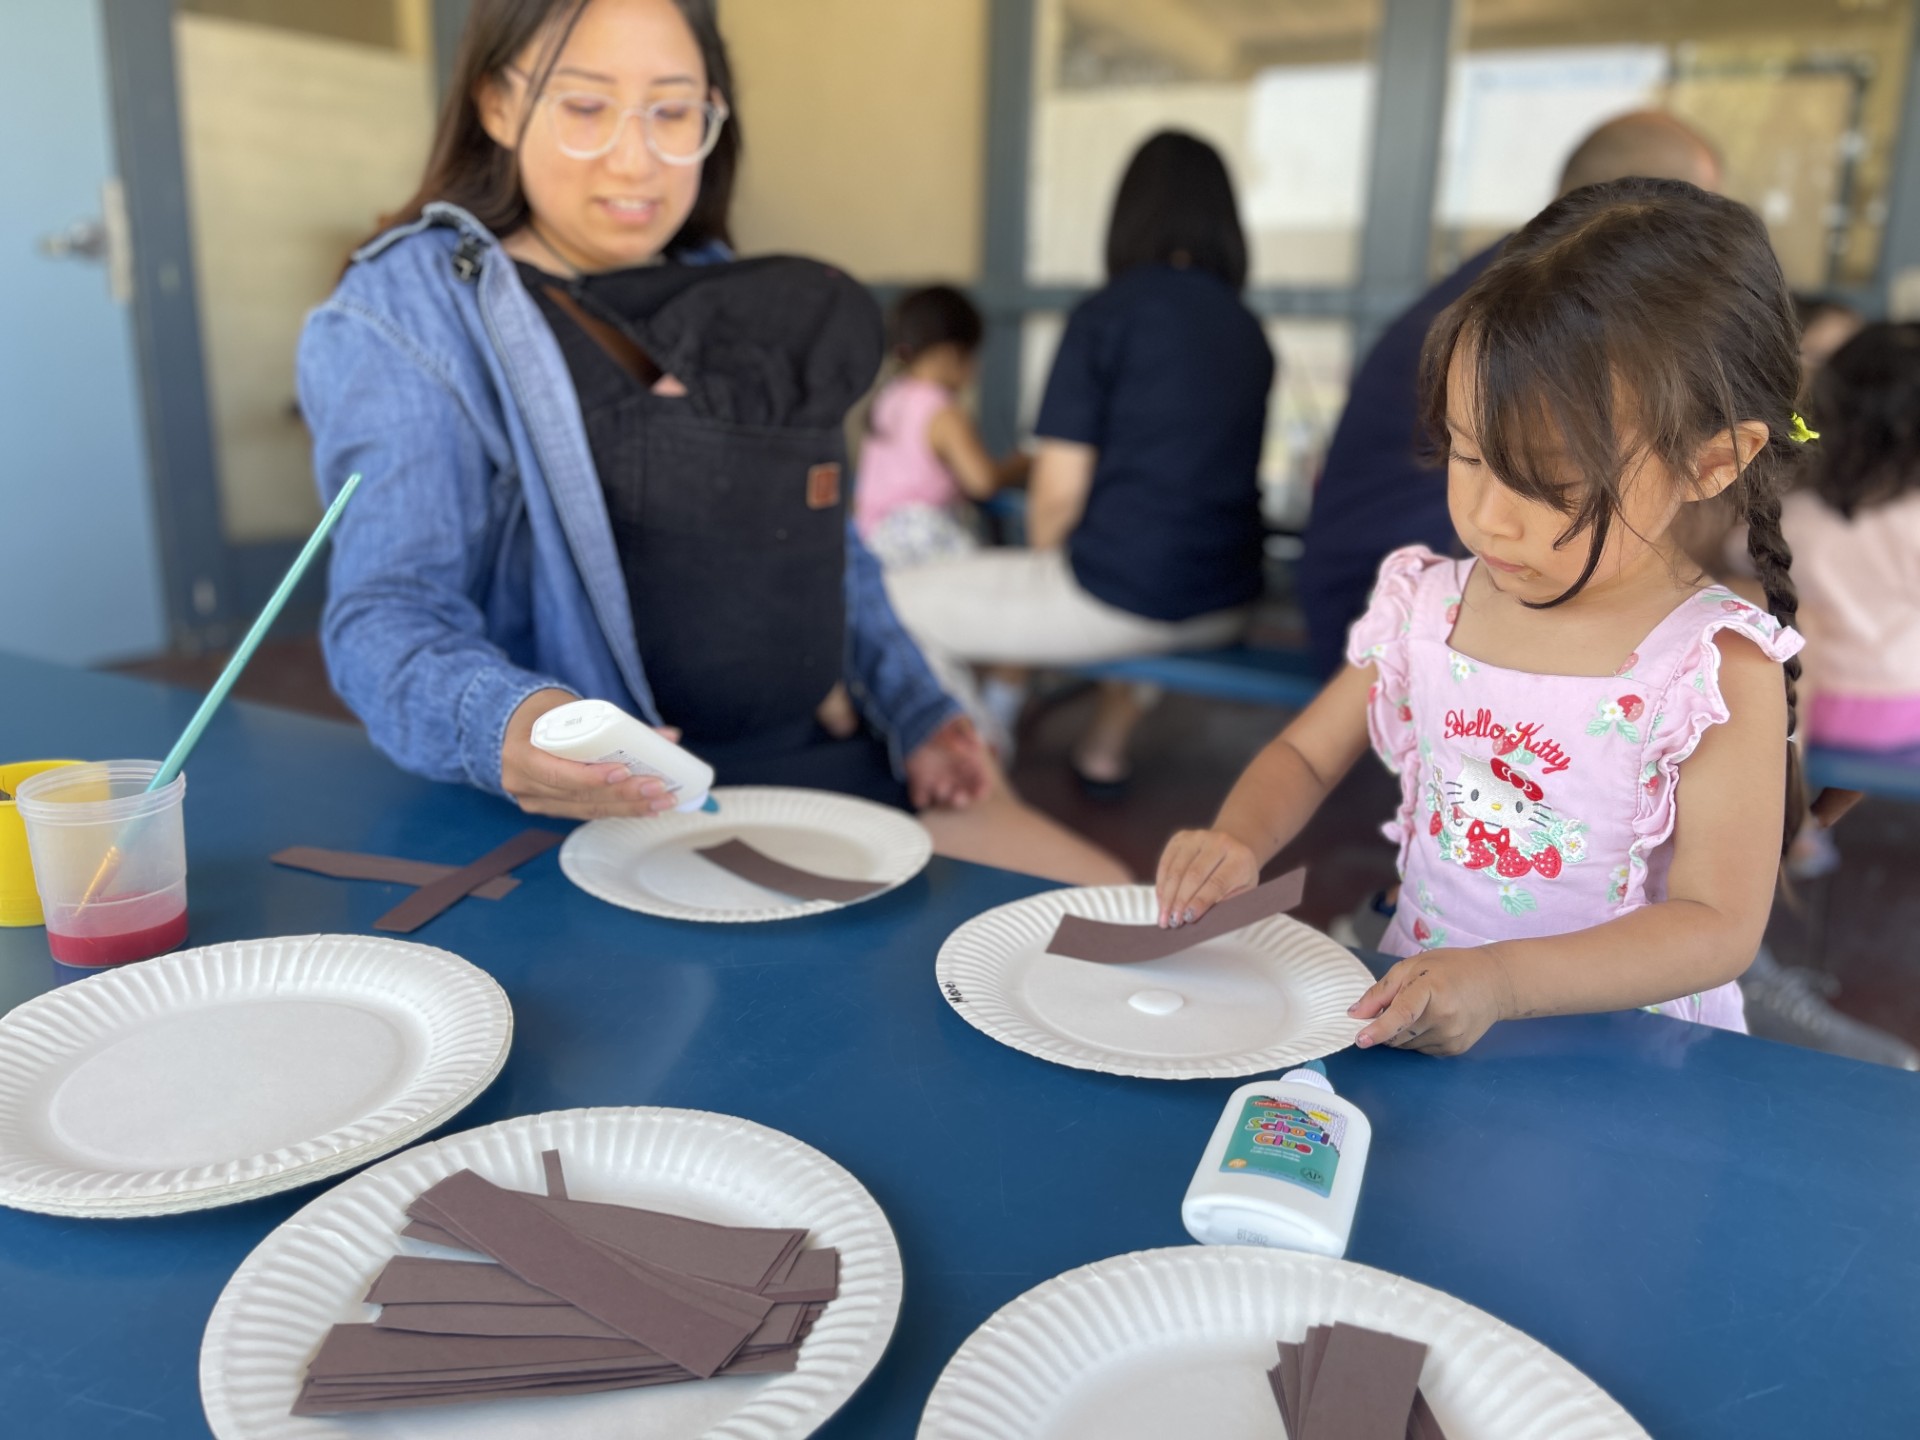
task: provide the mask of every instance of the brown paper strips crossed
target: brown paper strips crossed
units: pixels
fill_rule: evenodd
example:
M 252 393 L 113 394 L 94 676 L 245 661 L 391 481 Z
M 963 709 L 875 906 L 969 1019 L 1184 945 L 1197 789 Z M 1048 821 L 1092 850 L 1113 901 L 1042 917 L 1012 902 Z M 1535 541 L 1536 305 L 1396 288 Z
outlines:
M 275 864 L 340 878 L 374 880 L 417 886 L 413 894 L 375 921 L 372 928 L 392 933 L 412 933 L 469 894 L 498 900 L 519 883 L 507 877 L 512 870 L 561 843 L 564 837 L 556 832 L 529 828 L 466 866 L 454 867 L 390 857 L 301 846 L 284 849 L 268 857 Z

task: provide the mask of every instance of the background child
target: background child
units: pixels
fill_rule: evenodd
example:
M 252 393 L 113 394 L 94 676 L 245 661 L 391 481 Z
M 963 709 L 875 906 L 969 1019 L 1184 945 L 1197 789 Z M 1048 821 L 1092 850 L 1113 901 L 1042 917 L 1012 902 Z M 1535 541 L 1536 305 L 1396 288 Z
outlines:
M 1783 527 L 1794 549 L 1813 670 L 1807 729 L 1809 741 L 1859 749 L 1890 750 L 1920 746 L 1920 325 L 1883 323 L 1869 326 L 1832 356 L 1816 378 L 1812 408 L 1819 435 L 1809 487 L 1789 496 L 1783 512 Z
M 949 286 L 932 286 L 903 295 L 889 317 L 889 359 L 898 372 L 885 381 L 872 402 L 860 455 L 854 517 L 861 536 L 889 569 L 972 551 L 978 545 L 965 502 L 985 500 L 1005 485 L 1019 483 L 1026 473 L 1027 456 L 1017 453 L 997 463 L 987 451 L 959 397 L 974 383 L 984 326 L 979 312 L 965 296 Z
M 1573 191 L 1532 220 L 1431 331 L 1423 369 L 1428 433 L 1446 437 L 1449 514 L 1471 559 L 1451 562 L 1416 546 L 1387 558 L 1371 606 L 1349 637 L 1348 665 L 1243 775 L 1210 830 L 1176 834 L 1162 857 L 1157 884 L 1163 924 L 1184 923 L 1250 885 L 1371 742 L 1402 782 L 1402 803 L 1387 833 L 1400 844 L 1401 899 L 1381 948 L 1405 957 L 1355 1005 L 1360 1040 L 1454 1054 L 1501 1018 L 1649 1006 L 1684 1018 L 1743 1029 L 1738 985 L 1763 935 L 1785 832 L 1802 814 L 1791 745 L 1799 639 L 1778 495 L 1796 457 L 1797 335 L 1778 263 L 1753 212 L 1679 181 L 1631 180 Z M 1685 508 L 1726 492 L 1740 510 L 1772 615 L 1706 580 L 1672 533 Z

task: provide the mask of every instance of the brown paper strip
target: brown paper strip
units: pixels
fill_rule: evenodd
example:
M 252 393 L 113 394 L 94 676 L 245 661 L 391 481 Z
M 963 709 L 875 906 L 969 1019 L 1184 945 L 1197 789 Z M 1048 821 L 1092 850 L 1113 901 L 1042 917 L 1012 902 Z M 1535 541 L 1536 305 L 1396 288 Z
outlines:
M 1416 1390 L 1413 1407 L 1408 1422 L 1405 1440 L 1446 1440 L 1445 1434 L 1423 1393 Z
M 832 1246 L 801 1252 L 786 1280 L 778 1284 L 770 1284 L 760 1292 L 764 1298 L 780 1301 L 821 1302 L 834 1300 L 838 1293 L 839 1251 Z
M 1288 1440 L 1293 1440 L 1294 1430 L 1291 1422 L 1282 1364 L 1278 1363 L 1267 1371 L 1267 1375 L 1272 1393 L 1286 1429 Z
M 381 1305 L 415 1303 L 557 1306 L 566 1302 L 519 1279 L 496 1264 L 396 1256 L 382 1269 L 365 1296 L 367 1302 Z
M 365 853 L 334 850 L 294 845 L 268 856 L 271 863 L 334 878 L 377 881 L 419 888 L 454 873 L 458 867 Z M 497 900 L 511 892 L 521 882 L 509 876 L 500 876 L 471 891 L 478 898 Z
M 386 1303 L 373 1323 L 379 1329 L 438 1335 L 500 1337 L 545 1337 L 623 1339 L 619 1332 L 568 1305 L 537 1306 L 473 1303 Z M 813 1307 L 793 1301 L 774 1305 L 763 1324 L 748 1338 L 742 1352 L 794 1343 Z
M 452 1249 L 467 1249 L 459 1240 L 436 1227 L 418 1219 L 410 1219 L 400 1232 L 403 1237 L 415 1239 Z
M 1332 1333 L 1332 1326 L 1309 1327 L 1304 1340 L 1301 1355 L 1301 1380 L 1299 1394 L 1293 1399 L 1297 1408 L 1301 1434 L 1305 1436 L 1308 1409 L 1316 1376 Z
M 556 1337 L 504 1337 L 428 1334 L 386 1331 L 373 1324 L 335 1324 L 308 1365 L 308 1376 L 319 1379 L 455 1372 L 479 1372 L 561 1365 L 629 1364 L 661 1361 L 659 1353 L 628 1338 Z
M 621 1333 L 566 1304 L 541 1306 L 506 1304 L 448 1303 L 386 1303 L 374 1322 L 375 1328 L 438 1335 L 500 1337 L 552 1337 L 622 1339 Z
M 1310 1382 L 1302 1429 L 1306 1440 L 1404 1440 L 1427 1347 L 1421 1343 L 1351 1324 L 1335 1324 Z
M 561 1157 L 557 1150 L 547 1150 L 541 1156 L 547 1194 L 548 1199 L 563 1200 L 568 1198 Z
M 1301 1434 L 1302 1409 L 1299 1403 L 1301 1392 L 1304 1344 L 1281 1342 L 1277 1346 L 1280 1363 L 1269 1374 L 1270 1382 L 1275 1385 L 1289 1439 L 1298 1440 Z
M 394 933 L 410 933 L 427 923 L 480 885 L 505 874 L 561 843 L 564 837 L 555 832 L 529 828 L 477 860 L 422 887 L 374 922 L 373 929 Z
M 677 1366 L 626 1377 L 556 1378 L 547 1382 L 486 1381 L 443 1387 L 397 1385 L 358 1389 L 309 1381 L 291 1409 L 297 1415 L 408 1408 L 513 1398 L 532 1398 L 590 1393 L 682 1382 L 695 1378 Z M 785 1349 L 762 1355 L 741 1357 L 717 1372 L 722 1375 L 751 1375 L 791 1371 L 797 1367 L 797 1350 Z
M 528 1196 L 530 1200 L 572 1230 L 647 1263 L 749 1291 L 762 1291 L 785 1279 L 808 1233 L 804 1230 L 721 1226 L 680 1216 L 616 1205 Z M 424 1218 L 414 1218 L 402 1234 L 455 1248 L 472 1249 Z M 414 1294 L 396 1287 L 389 1298 L 403 1302 L 413 1299 L 451 1301 L 485 1298 L 469 1294 Z M 415 1260 L 402 1274 L 430 1274 L 413 1268 L 420 1265 L 458 1266 L 464 1262 Z M 479 1278 L 449 1269 L 450 1283 L 484 1284 Z
M 1063 916 L 1046 948 L 1048 953 L 1097 963 L 1130 964 L 1163 958 L 1295 908 L 1304 896 L 1305 869 L 1297 869 L 1256 888 L 1218 903 L 1196 922 L 1176 928 L 1106 922 L 1073 915 Z
M 715 864 L 754 884 L 791 898 L 803 900 L 825 900 L 844 903 L 861 899 L 885 888 L 885 883 L 833 877 L 788 865 L 737 838 L 713 846 L 700 848 L 695 852 Z

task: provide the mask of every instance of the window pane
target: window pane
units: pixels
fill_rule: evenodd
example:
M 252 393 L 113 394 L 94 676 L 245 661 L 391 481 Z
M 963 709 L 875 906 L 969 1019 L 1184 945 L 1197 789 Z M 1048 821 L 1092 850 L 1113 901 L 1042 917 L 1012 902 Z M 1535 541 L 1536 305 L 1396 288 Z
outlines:
M 1030 176 L 1028 274 L 1035 283 L 1097 284 L 1102 280 L 1104 239 L 1112 199 L 1125 164 L 1142 141 L 1162 128 L 1183 128 L 1220 149 L 1233 175 L 1253 256 L 1253 284 L 1346 284 L 1354 279 L 1368 163 L 1378 5 L 1357 3 L 1331 6 L 1311 0 L 1041 0 L 1037 8 L 1036 95 Z
M 1269 400 L 1267 434 L 1262 459 L 1263 512 L 1271 523 L 1290 529 L 1303 527 L 1311 502 L 1312 493 L 1333 429 L 1345 405 L 1352 367 L 1352 326 L 1345 320 L 1269 319 L 1265 325 L 1279 365 L 1274 390 Z
M 1037 419 L 1054 358 L 1065 328 L 1066 314 L 1058 312 L 1030 312 L 1022 319 L 1019 423 L 1020 433 L 1030 434 Z
M 1871 282 L 1878 258 L 1892 148 L 1898 124 L 1913 7 L 1888 0 L 1702 0 L 1685 6 L 1662 0 L 1465 0 L 1464 48 L 1452 67 L 1436 222 L 1436 273 L 1514 229 L 1553 197 L 1568 152 L 1601 120 L 1646 105 L 1667 108 L 1699 129 L 1723 155 L 1726 193 L 1756 208 L 1767 222 L 1792 287 L 1812 291 Z

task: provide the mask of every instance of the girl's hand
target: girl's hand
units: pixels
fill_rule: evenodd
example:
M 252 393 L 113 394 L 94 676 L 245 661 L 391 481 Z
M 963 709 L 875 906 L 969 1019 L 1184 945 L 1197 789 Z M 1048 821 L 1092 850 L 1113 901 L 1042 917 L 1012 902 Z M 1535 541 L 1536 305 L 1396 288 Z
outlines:
M 910 800 L 916 809 L 941 808 L 965 809 L 991 792 L 995 775 L 986 749 L 970 719 L 955 715 L 907 758 L 906 767 Z
M 1468 949 L 1436 950 L 1402 960 L 1373 985 L 1348 1012 L 1351 1017 L 1371 1020 L 1354 1042 L 1362 1049 L 1381 1043 L 1441 1055 L 1459 1054 L 1472 1046 L 1497 1021 L 1514 1013 L 1511 981 L 1494 945 Z
M 1224 830 L 1212 829 L 1180 831 L 1168 842 L 1160 861 L 1155 883 L 1160 927 L 1171 928 L 1195 921 L 1221 900 L 1252 888 L 1258 883 L 1259 862 L 1249 846 Z
M 502 750 L 502 788 L 526 813 L 581 819 L 615 816 L 649 816 L 672 809 L 675 800 L 658 777 L 631 775 L 621 763 L 589 764 L 557 757 L 535 747 L 530 738 L 534 722 L 543 714 L 579 698 L 562 689 L 543 689 L 526 698 L 510 717 Z M 679 731 L 663 726 L 659 733 L 677 742 Z

